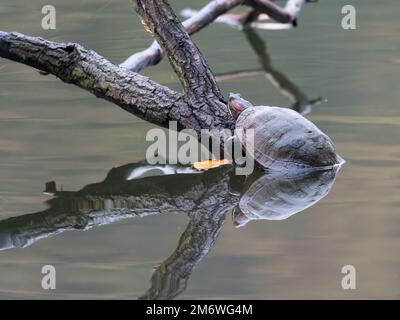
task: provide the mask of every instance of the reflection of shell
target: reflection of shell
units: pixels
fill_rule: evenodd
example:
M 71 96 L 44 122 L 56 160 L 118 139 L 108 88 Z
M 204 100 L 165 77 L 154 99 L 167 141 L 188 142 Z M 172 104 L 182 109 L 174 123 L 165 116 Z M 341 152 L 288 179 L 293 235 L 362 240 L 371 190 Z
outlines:
M 260 219 L 275 220 L 282 220 L 302 211 L 316 203 L 328 194 L 334 182 L 338 169 L 323 171 L 314 171 L 308 174 L 297 177 L 284 177 L 265 175 L 260 178 L 251 185 L 241 198 L 238 206 L 242 214 L 241 216 L 237 216 L 235 223 L 240 226 L 245 224 L 250 220 Z
M 238 134 L 238 138 L 248 151 L 254 154 L 254 158 L 262 167 L 270 169 L 276 169 L 282 171 L 291 168 L 309 169 L 323 167 L 331 167 L 340 163 L 343 161 L 335 152 L 333 144 L 329 137 L 319 130 L 315 125 L 295 111 L 286 108 L 258 106 L 246 109 L 239 116 L 236 123 L 236 129 L 243 129 L 244 135 Z M 246 139 L 250 134 L 249 128 L 254 134 L 254 139 Z

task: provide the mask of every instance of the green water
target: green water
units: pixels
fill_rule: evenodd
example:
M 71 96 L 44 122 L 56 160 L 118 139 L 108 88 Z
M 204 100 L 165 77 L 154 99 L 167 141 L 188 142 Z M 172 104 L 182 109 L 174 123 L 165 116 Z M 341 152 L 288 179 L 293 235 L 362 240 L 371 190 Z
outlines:
M 228 214 L 215 244 L 190 275 L 186 288 L 178 297 L 183 299 L 220 298 L 243 299 L 298 298 L 400 298 L 400 259 L 398 255 L 400 243 L 400 150 L 398 146 L 400 135 L 400 92 L 398 88 L 400 68 L 400 7 L 397 0 L 386 0 L 379 4 L 372 0 L 351 0 L 357 11 L 357 30 L 342 30 L 341 25 L 341 7 L 349 1 L 321 1 L 303 8 L 297 29 L 286 31 L 258 31 L 268 47 L 273 66 L 299 87 L 309 98 L 326 97 L 328 102 L 317 105 L 307 117 L 332 138 L 339 154 L 348 161 L 340 171 L 330 193 L 314 206 L 283 221 L 254 221 L 236 230 Z M 144 160 L 146 149 L 145 134 L 153 126 L 132 116 L 115 106 L 50 76 L 45 77 L 28 67 L 0 59 L 0 220 L 45 210 L 48 197 L 42 193 L 46 181 L 54 180 L 65 190 L 78 190 L 91 183 L 102 181 L 112 168 Z M 140 218 L 127 219 L 83 232 L 71 231 L 38 241 L 25 248 L 0 251 L 0 298 L 36 298 L 41 299 L 102 298 L 137 299 L 148 290 L 153 269 L 173 253 L 189 220 L 186 214 L 159 214 Z M 41 9 L 48 1 L 5 0 L 0 5 L 0 30 L 37 35 L 56 41 L 74 41 L 94 50 L 118 64 L 132 53 L 147 47 L 151 42 L 127 1 L 90 0 L 52 1 L 57 10 L 57 28 L 54 32 L 41 30 Z M 242 32 L 218 23 L 193 37 L 216 74 L 261 68 Z M 238 92 L 255 104 L 289 106 L 293 104 L 261 74 L 220 81 L 223 93 Z M 179 84 L 168 63 L 164 62 L 143 72 L 154 80 L 179 90 Z M 49 263 L 57 268 L 57 290 L 46 291 L 41 288 L 41 267 Z M 350 264 L 357 269 L 357 290 L 342 290 L 341 267 Z M 176 10 L 186 7 L 199 8 L 208 1 L 179 1 L 171 1 Z M 179 182 L 169 177 L 171 186 Z

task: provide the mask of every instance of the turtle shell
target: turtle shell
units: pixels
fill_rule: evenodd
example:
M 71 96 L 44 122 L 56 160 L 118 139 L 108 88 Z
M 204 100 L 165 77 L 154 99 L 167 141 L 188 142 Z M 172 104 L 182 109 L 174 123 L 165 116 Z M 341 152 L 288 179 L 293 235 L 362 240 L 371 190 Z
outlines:
M 266 174 L 254 182 L 250 186 L 240 199 L 238 206 L 241 211 L 246 217 L 241 219 L 242 225 L 251 220 L 257 220 L 261 219 L 270 220 L 282 220 L 302 211 L 315 204 L 328 194 L 332 187 L 340 167 L 336 167 L 330 170 L 320 171 L 316 170 L 303 175 L 294 176 Z
M 269 169 L 282 170 L 287 170 L 291 168 L 300 169 L 310 169 L 331 167 L 342 163 L 343 159 L 335 153 L 335 150 L 331 139 L 312 123 L 297 112 L 290 109 L 277 107 L 258 106 L 249 108 L 241 112 L 236 122 L 236 133 L 241 143 L 261 167 Z M 250 132 L 254 135 L 254 139 L 249 138 Z

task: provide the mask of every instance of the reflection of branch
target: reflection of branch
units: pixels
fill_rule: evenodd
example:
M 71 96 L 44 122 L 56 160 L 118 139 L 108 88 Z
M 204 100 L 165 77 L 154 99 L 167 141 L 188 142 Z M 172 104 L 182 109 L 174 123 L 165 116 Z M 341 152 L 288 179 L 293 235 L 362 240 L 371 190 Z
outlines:
M 282 73 L 272 66 L 271 61 L 265 41 L 261 38 L 254 28 L 248 25 L 246 25 L 243 30 L 250 45 L 256 54 L 263 69 L 253 69 L 229 72 L 215 75 L 218 81 L 223 81 L 245 77 L 257 76 L 266 74 L 266 76 L 274 86 L 278 88 L 283 95 L 286 96 L 294 103 L 292 108 L 300 113 L 305 114 L 309 113 L 313 104 L 317 104 L 325 100 L 321 97 L 314 99 L 309 99 L 307 95 L 294 83 Z
M 253 27 L 259 28 L 265 25 L 261 22 L 257 22 L 261 17 L 260 12 L 268 13 L 267 10 L 274 10 L 275 14 L 278 14 L 296 17 L 305 1 L 288 1 L 285 8 L 291 9 L 286 12 L 274 3 L 264 0 L 249 0 L 247 4 L 253 3 L 254 9 L 246 12 L 224 14 L 218 17 L 215 22 L 236 26 L 241 26 L 251 47 L 255 51 L 264 72 L 259 69 L 244 70 L 218 74 L 216 76 L 217 81 L 223 81 L 227 80 L 254 76 L 266 73 L 267 77 L 271 82 L 275 86 L 294 103 L 292 108 L 300 113 L 305 114 L 309 113 L 313 104 L 319 103 L 324 100 L 321 96 L 315 99 L 309 99 L 307 95 L 295 84 L 279 71 L 272 66 L 265 41 L 259 35 Z M 200 12 L 190 9 L 186 9 L 181 12 L 185 17 L 196 17 Z M 264 10 L 259 10 L 258 6 L 265 4 Z M 281 18 L 282 22 L 287 22 L 284 18 Z
M 190 221 L 180 239 L 177 247 L 173 253 L 155 269 L 151 279 L 151 287 L 140 299 L 172 299 L 185 290 L 190 276 L 194 269 L 213 247 L 223 225 L 226 213 L 236 206 L 233 217 L 235 226 L 242 226 L 251 220 L 266 219 L 283 219 L 301 211 L 317 202 L 328 193 L 333 184 L 338 168 L 328 171 L 316 171 L 303 176 L 291 176 L 284 173 L 266 175 L 264 171 L 255 171 L 249 177 L 235 176 L 231 166 L 224 166 L 201 173 L 188 173 L 188 167 L 158 165 L 154 167 L 144 163 L 126 165 L 111 169 L 104 181 L 88 185 L 76 192 L 58 191 L 54 182 L 46 183 L 46 192 L 56 196 L 48 202 L 50 208 L 42 212 L 19 216 L 0 221 L 0 250 L 28 246 L 40 239 L 69 230 L 86 230 L 93 227 L 132 217 L 143 217 L 150 215 L 171 213 L 178 214 L 188 214 Z M 161 170 L 166 174 L 174 171 L 178 174 L 167 175 L 154 175 Z
M 152 286 L 141 299 L 169 299 L 176 296 L 185 289 L 190 275 L 197 264 L 204 258 L 214 245 L 224 221 L 227 212 L 238 204 L 240 195 L 230 193 L 232 175 L 230 166 L 224 166 L 205 172 L 155 176 L 130 180 L 134 172 L 149 172 L 152 166 L 141 163 L 122 166 L 111 170 L 104 181 L 88 185 L 76 192 L 57 191 L 54 181 L 46 184 L 46 192 L 56 197 L 49 201 L 50 208 L 42 212 L 14 217 L 0 221 L 0 250 L 29 246 L 38 240 L 69 230 L 85 230 L 101 225 L 132 217 L 144 217 L 149 215 L 173 213 L 178 214 L 189 214 L 190 222 L 181 237 L 177 248 L 172 255 L 157 268 L 152 277 Z M 175 167 L 177 172 L 188 172 L 188 167 Z M 158 171 L 161 166 L 153 166 Z
M 0 250 L 29 246 L 38 240 L 69 230 L 86 230 L 96 226 L 107 224 L 132 217 L 144 217 L 148 215 L 175 213 L 188 213 L 204 210 L 208 198 L 220 195 L 219 199 L 220 203 L 228 200 L 228 176 L 229 166 L 222 167 L 204 173 L 182 174 L 172 176 L 158 176 L 143 178 L 135 180 L 126 180 L 131 171 L 144 164 L 132 164 L 116 168 L 111 170 L 106 179 L 102 182 L 88 185 L 76 192 L 68 192 L 60 191 L 55 193 L 55 197 L 48 202 L 50 208 L 44 211 L 10 218 L 0 222 Z M 47 184 L 47 191 L 53 193 L 55 184 Z
M 190 216 L 191 220 L 184 232 L 181 236 L 177 247 L 171 256 L 155 269 L 151 279 L 151 287 L 140 299 L 172 299 L 184 291 L 192 271 L 201 260 L 207 255 L 214 245 L 223 224 L 226 212 L 233 207 L 234 202 L 238 204 L 233 213 L 234 226 L 243 226 L 251 220 L 265 219 L 274 220 L 285 219 L 312 206 L 328 194 L 333 184 L 339 168 L 334 168 L 333 170 L 312 172 L 305 175 L 295 176 L 290 176 L 283 174 L 277 176 L 265 174 L 261 171 L 255 171 L 252 175 L 247 177 L 245 182 L 241 179 L 235 183 L 244 188 L 245 193 L 240 196 L 225 193 L 220 190 L 210 192 L 215 194 L 215 198 L 211 198 Z M 231 176 L 228 184 L 233 185 L 235 176 Z M 219 200 L 222 194 L 227 201 L 225 203 Z M 222 186 L 226 188 L 224 183 L 213 188 Z
M 240 195 L 236 195 L 231 193 L 229 188 L 230 184 L 231 175 L 222 176 L 213 176 L 213 182 L 209 183 L 205 191 L 207 195 L 198 200 L 198 194 L 193 194 L 197 205 L 193 207 L 189 214 L 190 222 L 181 236 L 177 247 L 171 256 L 155 269 L 151 279 L 151 288 L 139 299 L 171 299 L 175 297 L 185 290 L 189 277 L 196 266 L 208 253 L 212 249 L 224 222 L 226 213 L 231 209 L 237 205 Z
M 185 290 L 190 276 L 193 270 L 196 266 L 208 253 L 214 245 L 225 219 L 225 214 L 232 206 L 232 202 L 218 208 L 215 212 L 209 212 L 207 208 L 202 212 L 198 212 L 190 216 L 191 220 L 183 234 L 181 236 L 177 247 L 171 256 L 164 261 L 154 272 L 151 279 L 151 288 L 139 299 L 171 299 L 175 297 Z
M 203 198 L 203 202 L 199 202 L 197 207 L 189 214 L 190 221 L 185 231 L 181 236 L 177 247 L 171 256 L 155 269 L 151 279 L 151 288 L 140 299 L 172 299 L 185 290 L 189 277 L 196 266 L 208 253 L 214 245 L 220 231 L 224 222 L 226 213 L 231 209 L 236 206 L 240 198 L 240 194 L 235 194 L 230 192 L 230 188 L 236 183 L 241 185 L 243 182 L 242 176 L 239 181 L 233 182 L 237 177 L 232 175 L 223 177 L 216 183 L 210 185 L 207 194 L 211 195 L 207 198 Z
M 284 74 L 277 70 L 272 66 L 270 57 L 268 53 L 267 47 L 265 42 L 253 28 L 249 27 L 245 27 L 244 32 L 249 43 L 258 57 L 259 61 L 266 73 L 268 79 L 280 90 L 282 94 L 288 97 L 294 102 L 293 109 L 303 114 L 309 113 L 311 110 L 311 105 L 322 100 L 322 97 L 311 101 L 308 97 L 299 87 L 286 77 Z

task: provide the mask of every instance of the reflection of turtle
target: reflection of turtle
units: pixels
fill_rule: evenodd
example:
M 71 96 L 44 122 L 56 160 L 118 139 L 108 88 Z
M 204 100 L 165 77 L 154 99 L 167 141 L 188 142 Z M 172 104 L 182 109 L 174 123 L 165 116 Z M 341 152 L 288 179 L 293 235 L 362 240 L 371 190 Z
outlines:
M 344 162 L 335 152 L 333 144 L 329 137 L 319 130 L 315 125 L 295 111 L 286 108 L 259 106 L 254 106 L 249 102 L 241 98 L 239 94 L 231 94 L 229 98 L 229 107 L 233 116 L 238 119 L 236 121 L 237 136 L 241 143 L 250 154 L 254 154 L 254 158 L 259 165 L 263 168 L 284 171 L 303 169 L 308 170 L 325 168 L 329 168 Z M 254 139 L 246 139 L 250 134 L 253 129 Z
M 250 186 L 241 198 L 238 205 L 233 212 L 233 218 L 235 226 L 239 227 L 244 225 L 251 220 L 265 219 L 268 220 L 283 220 L 313 205 L 327 195 L 333 185 L 338 168 L 331 169 L 333 170 L 319 171 L 314 171 L 304 175 L 294 177 L 281 175 L 264 175 L 253 183 Z

